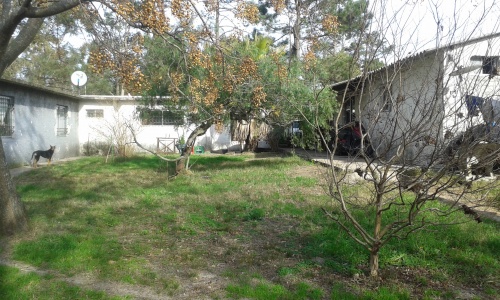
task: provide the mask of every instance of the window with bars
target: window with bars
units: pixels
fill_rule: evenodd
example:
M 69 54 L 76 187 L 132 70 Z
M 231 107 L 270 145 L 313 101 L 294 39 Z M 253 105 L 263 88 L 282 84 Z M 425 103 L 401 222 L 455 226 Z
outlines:
M 164 110 L 153 110 L 148 109 L 139 111 L 139 115 L 142 125 L 183 125 L 184 121 L 182 113 L 178 113 L 170 111 Z
M 87 117 L 90 118 L 102 118 L 104 117 L 103 110 L 104 109 L 87 109 Z
M 63 136 L 67 135 L 68 131 L 67 123 L 68 119 L 68 106 L 61 105 L 57 105 L 57 136 Z
M 3 136 L 11 136 L 13 133 L 14 128 L 13 123 L 14 98 L 4 96 L 0 96 L 0 135 Z

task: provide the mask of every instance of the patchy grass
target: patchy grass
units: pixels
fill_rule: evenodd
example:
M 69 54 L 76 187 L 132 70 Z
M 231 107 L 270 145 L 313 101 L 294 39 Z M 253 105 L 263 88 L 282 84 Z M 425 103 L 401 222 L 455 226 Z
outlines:
M 115 161 L 105 164 L 102 158 L 93 157 L 37 169 L 16 178 L 18 190 L 28 210 L 32 230 L 10 242 L 10 246 L 2 250 L 4 255 L 42 269 L 53 270 L 65 276 L 81 275 L 110 283 L 134 285 L 138 289 L 147 287 L 146 295 L 166 295 L 176 299 L 195 299 L 199 298 L 232 299 L 452 299 L 472 290 L 478 298 L 493 299 L 499 296 L 500 245 L 499 224 L 488 221 L 478 224 L 470 222 L 452 227 L 438 227 L 416 233 L 406 240 L 393 240 L 381 252 L 382 282 L 371 282 L 364 275 L 368 254 L 325 216 L 320 208 L 330 205 L 321 185 L 321 169 L 296 157 L 237 155 L 196 155 L 191 157 L 192 173 L 172 179 L 173 166 L 148 156 Z M 0 280 L 19 281 L 12 289 L 28 290 L 37 299 L 53 291 L 44 290 L 32 282 L 49 280 L 51 285 L 63 283 L 30 274 L 19 274 L 5 267 Z M 52 292 L 60 298 L 106 299 L 103 294 L 88 292 L 69 286 Z M 365 212 L 360 212 L 361 222 L 368 224 L 371 216 Z M 467 220 L 463 214 L 455 214 L 453 218 Z M 75 291 L 84 296 L 72 296 Z M 350 192 L 357 193 L 358 186 Z
M 14 299 L 18 300 L 29 299 L 40 299 L 55 300 L 59 299 L 63 300 L 68 299 L 122 299 L 117 297 L 111 297 L 102 292 L 90 291 L 85 291 L 78 287 L 50 277 L 51 276 L 40 276 L 33 273 L 24 274 L 15 268 L 0 266 L 0 299 Z

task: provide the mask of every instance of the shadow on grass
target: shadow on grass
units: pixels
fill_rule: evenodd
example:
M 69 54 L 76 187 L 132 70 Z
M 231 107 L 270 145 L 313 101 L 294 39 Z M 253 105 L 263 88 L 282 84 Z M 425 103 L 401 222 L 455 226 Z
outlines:
M 250 158 L 247 156 L 232 156 L 228 155 L 212 156 L 191 156 L 190 160 L 191 167 L 193 171 L 228 170 L 234 170 L 232 169 L 240 170 L 251 167 L 261 167 L 273 169 L 278 169 L 282 167 L 289 166 L 296 162 L 289 160 L 275 160 L 277 159 L 270 160 L 265 158 L 283 158 L 283 155 L 272 155 L 256 154 L 255 157 Z
M 270 228 L 264 225 L 257 232 L 255 226 L 259 226 L 260 221 L 266 219 L 267 208 L 261 208 L 258 203 L 248 203 L 257 197 L 242 191 L 238 200 L 217 198 L 233 188 L 238 188 L 245 180 L 233 180 L 235 186 L 227 186 L 229 179 L 217 177 L 211 185 L 203 177 L 181 176 L 170 183 L 161 172 L 162 162 L 154 157 L 139 157 L 103 164 L 102 158 L 89 158 L 60 165 L 41 168 L 16 178 L 19 193 L 26 204 L 35 234 L 30 238 L 16 244 L 14 253 L 19 259 L 35 265 L 70 272 L 79 272 L 86 268 L 96 270 L 100 275 L 121 272 L 114 263 L 129 264 L 136 252 L 139 260 L 143 250 L 153 246 L 142 242 L 140 236 L 154 234 L 162 238 L 183 239 L 195 235 L 203 236 L 207 234 L 220 237 L 220 233 L 236 234 L 241 231 L 251 233 L 244 245 L 254 249 L 250 255 L 245 254 L 234 263 L 244 269 L 252 268 L 252 264 L 259 261 L 259 251 L 267 251 L 262 238 Z M 215 169 L 229 172 L 234 177 L 242 168 L 257 167 L 277 169 L 298 163 L 297 161 L 273 160 L 252 160 L 245 162 L 248 157 L 240 156 L 193 156 L 191 161 L 196 172 L 203 173 Z M 121 232 L 122 228 L 133 231 L 134 239 L 139 235 L 139 241 L 128 244 L 126 255 L 119 250 L 124 248 L 122 235 L 127 235 L 131 232 Z M 211 248 L 209 244 L 200 246 L 200 253 Z M 224 263 L 227 258 L 225 254 L 219 263 Z M 276 256 L 275 250 L 271 248 L 270 255 Z M 171 220 L 167 222 L 168 216 L 173 213 Z M 190 250 L 197 247 L 184 247 Z M 278 227 L 287 226 L 279 223 Z M 145 268 L 143 263 L 138 268 Z M 293 242 L 287 238 L 289 245 Z M 167 202 L 175 198 L 173 203 Z
M 36 170 L 17 178 L 19 191 L 27 205 L 30 216 L 37 226 L 44 226 L 31 241 L 24 241 L 16 245 L 17 255 L 34 264 L 45 265 L 70 272 L 81 272 L 89 268 L 104 276 L 129 280 L 133 283 L 143 280 L 148 284 L 158 282 L 147 278 L 161 275 L 151 273 L 150 265 L 179 270 L 186 281 L 192 280 L 193 272 L 207 269 L 234 282 L 253 284 L 256 274 L 273 284 L 263 288 L 280 290 L 284 288 L 296 289 L 296 295 L 311 291 L 309 287 L 299 288 L 299 284 L 314 276 L 324 281 L 324 291 L 332 288 L 325 273 L 341 274 L 349 281 L 368 260 L 368 253 L 355 243 L 323 214 L 320 208 L 326 203 L 312 194 L 301 194 L 309 189 L 286 177 L 281 169 L 300 164 L 298 159 L 250 159 L 246 156 L 201 156 L 193 155 L 191 161 L 195 176 L 180 176 L 170 182 L 162 169 L 166 165 L 156 157 L 136 157 L 103 164 L 103 158 L 91 158 Z M 470 236 L 479 228 L 472 226 L 417 235 L 401 244 L 395 242 L 388 245 L 381 258 L 383 267 L 394 265 L 422 268 L 433 267 L 452 273 L 454 266 L 464 265 L 462 273 L 481 262 L 489 266 L 473 276 L 491 277 L 492 271 L 498 267 L 498 261 L 492 258 L 499 248 L 498 238 L 491 237 L 495 229 L 485 222 L 482 235 Z M 260 167 L 240 176 L 245 168 Z M 236 292 L 235 297 L 242 294 L 252 296 L 251 292 Z M 444 263 L 452 261 L 453 266 L 446 267 Z M 220 174 L 211 176 L 212 169 Z M 286 286 L 285 282 L 300 282 Z M 363 224 L 370 222 L 368 215 Z M 485 239 L 486 231 L 490 237 Z
M 109 200 L 114 196 L 126 193 L 135 187 L 137 193 L 148 194 L 148 189 L 163 185 L 170 195 L 186 194 L 191 195 L 202 195 L 201 189 L 207 189 L 214 194 L 223 192 L 232 186 L 227 186 L 225 180 L 220 184 L 205 182 L 196 184 L 180 175 L 179 180 L 169 185 L 168 180 L 169 175 L 174 173 L 175 166 L 172 162 L 168 164 L 152 156 L 119 159 L 105 164 L 103 157 L 92 157 L 57 165 L 40 168 L 15 178 L 19 193 L 27 200 L 30 213 L 34 215 L 45 214 L 50 217 L 79 214 L 86 210 L 89 204 Z M 203 172 L 231 170 L 241 170 L 251 167 L 260 167 L 270 169 L 278 169 L 294 163 L 286 160 L 256 160 L 244 161 L 249 157 L 241 156 L 224 156 L 192 156 L 190 163 L 194 172 Z M 130 173 L 129 177 L 120 177 L 126 173 Z M 154 173 L 147 174 L 148 169 Z
M 104 157 L 89 157 L 69 162 L 55 166 L 44 167 L 36 170 L 35 172 L 50 176 L 58 175 L 62 177 L 70 175 L 87 174 L 90 172 L 119 172 L 125 170 L 151 170 L 160 173 L 166 172 L 172 175 L 175 174 L 175 162 L 162 160 L 154 156 L 133 156 L 135 157 L 117 158 L 106 162 Z M 190 167 L 194 171 L 202 171 L 215 169 L 219 170 L 230 169 L 241 169 L 247 167 L 263 166 L 273 168 L 291 163 L 284 161 L 268 160 L 265 158 L 281 158 L 287 156 L 281 153 L 256 153 L 251 156 L 245 155 L 190 155 Z M 177 159 L 178 155 L 166 156 L 169 159 Z M 101 165 L 105 167 L 96 167 L 96 165 Z

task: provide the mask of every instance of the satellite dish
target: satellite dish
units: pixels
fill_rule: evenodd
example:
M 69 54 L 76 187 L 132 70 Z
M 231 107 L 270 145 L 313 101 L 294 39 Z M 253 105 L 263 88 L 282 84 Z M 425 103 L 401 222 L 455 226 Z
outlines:
M 81 71 L 75 71 L 71 76 L 71 81 L 73 85 L 80 87 L 85 85 L 87 81 L 87 77 L 85 73 Z

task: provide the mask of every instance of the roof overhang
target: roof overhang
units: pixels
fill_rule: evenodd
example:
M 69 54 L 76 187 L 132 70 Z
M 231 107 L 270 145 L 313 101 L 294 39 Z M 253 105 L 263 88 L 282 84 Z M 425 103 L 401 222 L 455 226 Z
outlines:
M 441 51 L 452 50 L 456 47 L 467 46 L 479 42 L 498 37 L 500 37 L 500 32 L 469 39 L 461 41 L 447 44 L 447 45 L 426 50 L 416 53 L 410 56 L 408 56 L 389 65 L 372 71 L 366 71 L 356 77 L 333 84 L 331 87 L 334 91 L 355 90 L 359 87 L 359 84 L 372 79 L 376 76 L 385 72 L 394 72 L 402 70 L 406 66 L 410 66 L 413 61 L 432 55 L 435 55 Z

